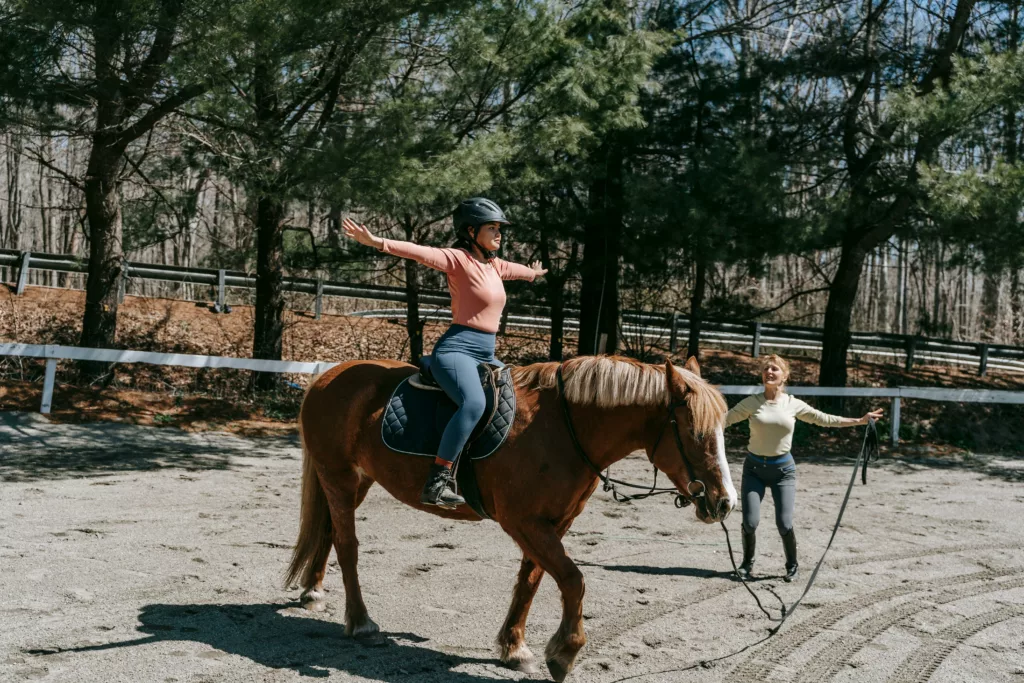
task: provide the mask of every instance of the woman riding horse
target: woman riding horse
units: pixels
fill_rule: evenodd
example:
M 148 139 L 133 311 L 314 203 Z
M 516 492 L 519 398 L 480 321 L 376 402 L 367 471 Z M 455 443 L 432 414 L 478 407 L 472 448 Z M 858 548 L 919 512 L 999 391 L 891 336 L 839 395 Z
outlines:
M 548 362 L 510 369 L 516 396 L 516 414 L 504 444 L 496 454 L 473 463 L 485 513 L 519 546 L 523 555 L 508 611 L 497 637 L 501 661 L 524 672 L 537 670 L 525 636 L 527 616 L 543 575 L 551 576 L 561 593 L 562 621 L 546 646 L 543 657 L 554 681 L 564 681 L 586 641 L 583 622 L 585 585 L 583 573 L 566 552 L 562 539 L 600 483 L 597 473 L 639 450 L 673 483 L 680 496 L 690 502 L 698 519 L 708 523 L 724 520 L 737 500 L 725 456 L 722 423 L 728 408 L 720 392 L 700 377 L 699 366 L 693 357 L 683 366 L 645 364 L 630 358 L 585 355 L 561 363 Z M 371 620 L 360 589 L 356 511 L 375 484 L 406 505 L 448 520 L 480 521 L 484 519 L 466 504 L 453 509 L 420 503 L 421 484 L 433 462 L 390 450 L 380 437 L 386 406 L 396 387 L 416 371 L 410 364 L 392 360 L 349 360 L 330 369 L 310 383 L 298 417 L 303 448 L 302 498 L 299 533 L 284 585 L 296 581 L 302 588 L 301 605 L 316 612 L 325 609 L 324 580 L 332 547 L 336 550 L 345 592 L 345 633 L 362 641 L 381 642 L 379 627 Z
M 504 366 L 495 357 L 495 337 L 506 300 L 503 280 L 533 280 L 547 272 L 537 261 L 528 267 L 496 258 L 501 241 L 501 226 L 510 224 L 503 211 L 491 200 L 477 197 L 462 201 L 453 213 L 456 241 L 453 248 L 443 249 L 376 237 L 365 227 L 346 218 L 343 222 L 344 234 L 362 244 L 372 246 L 385 253 L 414 260 L 426 266 L 446 273 L 452 300 L 451 307 L 453 323 L 434 346 L 431 369 L 434 378 L 458 408 L 443 432 L 438 451 L 420 498 L 421 503 L 453 508 L 466 503 L 452 487 L 452 465 L 465 446 L 486 408 L 486 400 L 476 367 L 482 363 Z
M 790 373 L 789 364 L 779 356 L 772 354 L 762 359 L 761 372 L 764 392 L 744 398 L 726 414 L 726 427 L 749 419 L 750 435 L 743 470 L 741 494 L 743 508 L 742 523 L 743 560 L 738 572 L 745 578 L 751 578 L 755 554 L 756 534 L 760 513 L 760 505 L 767 485 L 771 490 L 775 506 L 777 528 L 782 538 L 785 555 L 785 582 L 792 582 L 798 575 L 797 547 L 793 524 L 796 478 L 796 468 L 790 449 L 797 420 L 825 427 L 851 427 L 865 424 L 871 419 L 880 419 L 882 410 L 871 411 L 860 418 L 848 418 L 827 414 L 786 393 L 784 387 Z

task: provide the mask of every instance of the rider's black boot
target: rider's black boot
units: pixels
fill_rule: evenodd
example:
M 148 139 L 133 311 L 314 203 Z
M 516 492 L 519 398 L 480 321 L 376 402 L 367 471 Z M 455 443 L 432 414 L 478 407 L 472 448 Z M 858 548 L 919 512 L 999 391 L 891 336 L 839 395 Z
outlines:
M 451 468 L 433 463 L 425 485 L 421 493 L 420 502 L 424 504 L 435 505 L 447 508 L 454 508 L 465 503 L 464 499 L 453 491 L 453 480 Z
M 747 580 L 753 578 L 752 571 L 755 556 L 756 544 L 756 530 L 747 530 L 746 526 L 741 524 L 742 543 L 743 551 L 743 560 L 738 569 L 738 574 L 742 579 Z
M 782 539 L 786 562 L 785 566 L 786 570 L 784 581 L 791 582 L 795 580 L 798 576 L 797 543 L 795 535 L 795 531 L 791 529 L 787 534 L 782 535 Z

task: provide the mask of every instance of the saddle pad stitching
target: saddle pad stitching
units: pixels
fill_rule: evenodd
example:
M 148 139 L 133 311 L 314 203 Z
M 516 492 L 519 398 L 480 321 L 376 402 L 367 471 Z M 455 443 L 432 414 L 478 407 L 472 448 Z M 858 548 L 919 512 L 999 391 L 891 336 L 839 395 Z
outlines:
M 395 415 L 395 420 L 404 428 L 405 426 L 397 414 L 397 410 L 402 410 L 404 417 L 406 412 L 404 406 L 400 401 L 396 410 L 391 410 L 392 402 L 403 383 L 408 383 L 408 377 L 400 382 L 390 396 L 385 407 L 381 423 L 381 439 L 386 447 L 395 452 L 423 457 L 436 457 L 436 454 L 407 451 L 392 447 L 387 442 L 384 434 L 389 415 Z M 512 421 L 508 421 L 508 429 L 495 447 L 484 455 L 476 456 L 469 456 L 471 460 L 482 460 L 491 456 L 500 449 L 508 437 L 517 406 L 514 383 L 506 382 L 512 385 L 510 393 L 510 400 L 504 400 L 504 385 L 499 393 L 498 404 L 511 408 Z M 502 411 L 498 407 L 492 420 L 485 429 L 484 433 L 492 429 L 495 420 L 501 415 Z M 510 370 L 502 367 L 502 372 L 510 374 Z

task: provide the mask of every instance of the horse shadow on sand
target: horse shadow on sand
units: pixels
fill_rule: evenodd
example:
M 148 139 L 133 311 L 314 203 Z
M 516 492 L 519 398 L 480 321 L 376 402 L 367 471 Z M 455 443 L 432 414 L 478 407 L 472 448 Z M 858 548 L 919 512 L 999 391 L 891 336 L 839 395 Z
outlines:
M 142 607 L 138 630 L 149 635 L 132 640 L 57 650 L 62 653 L 90 652 L 128 648 L 163 642 L 193 642 L 205 644 L 217 650 L 242 657 L 268 668 L 290 670 L 302 676 L 328 678 L 336 671 L 378 681 L 442 681 L 456 683 L 472 683 L 495 680 L 491 677 L 479 676 L 453 669 L 465 664 L 482 664 L 492 668 L 501 667 L 497 659 L 456 655 L 417 646 L 429 640 L 410 633 L 385 633 L 374 639 L 365 641 L 345 636 L 343 624 L 284 613 L 297 611 L 298 603 L 284 604 L 189 604 L 183 605 L 153 604 Z M 30 650 L 26 654 L 45 655 L 55 650 Z
M 607 565 L 583 562 L 579 562 L 580 565 L 600 568 L 606 571 L 640 574 L 654 576 L 677 576 L 706 579 L 724 579 L 741 582 L 733 570 L 721 571 L 689 567 L 663 567 L 643 565 Z M 749 583 L 782 579 L 781 575 L 758 575 L 748 580 Z

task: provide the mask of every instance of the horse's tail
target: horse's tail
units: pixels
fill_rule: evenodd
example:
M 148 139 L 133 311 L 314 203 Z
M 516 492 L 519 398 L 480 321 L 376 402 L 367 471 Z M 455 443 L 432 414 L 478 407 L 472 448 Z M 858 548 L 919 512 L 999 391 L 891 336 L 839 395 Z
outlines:
M 303 432 L 302 412 L 300 409 L 299 426 L 303 452 L 303 468 L 300 525 L 299 535 L 294 548 L 291 562 L 286 575 L 285 584 L 286 588 L 294 583 L 297 578 L 302 575 L 300 585 L 306 590 L 313 588 L 317 581 L 315 574 L 324 567 L 332 546 L 332 525 L 327 498 L 320 482 L 311 456 L 307 447 Z M 315 378 L 310 383 L 311 388 L 315 382 Z

